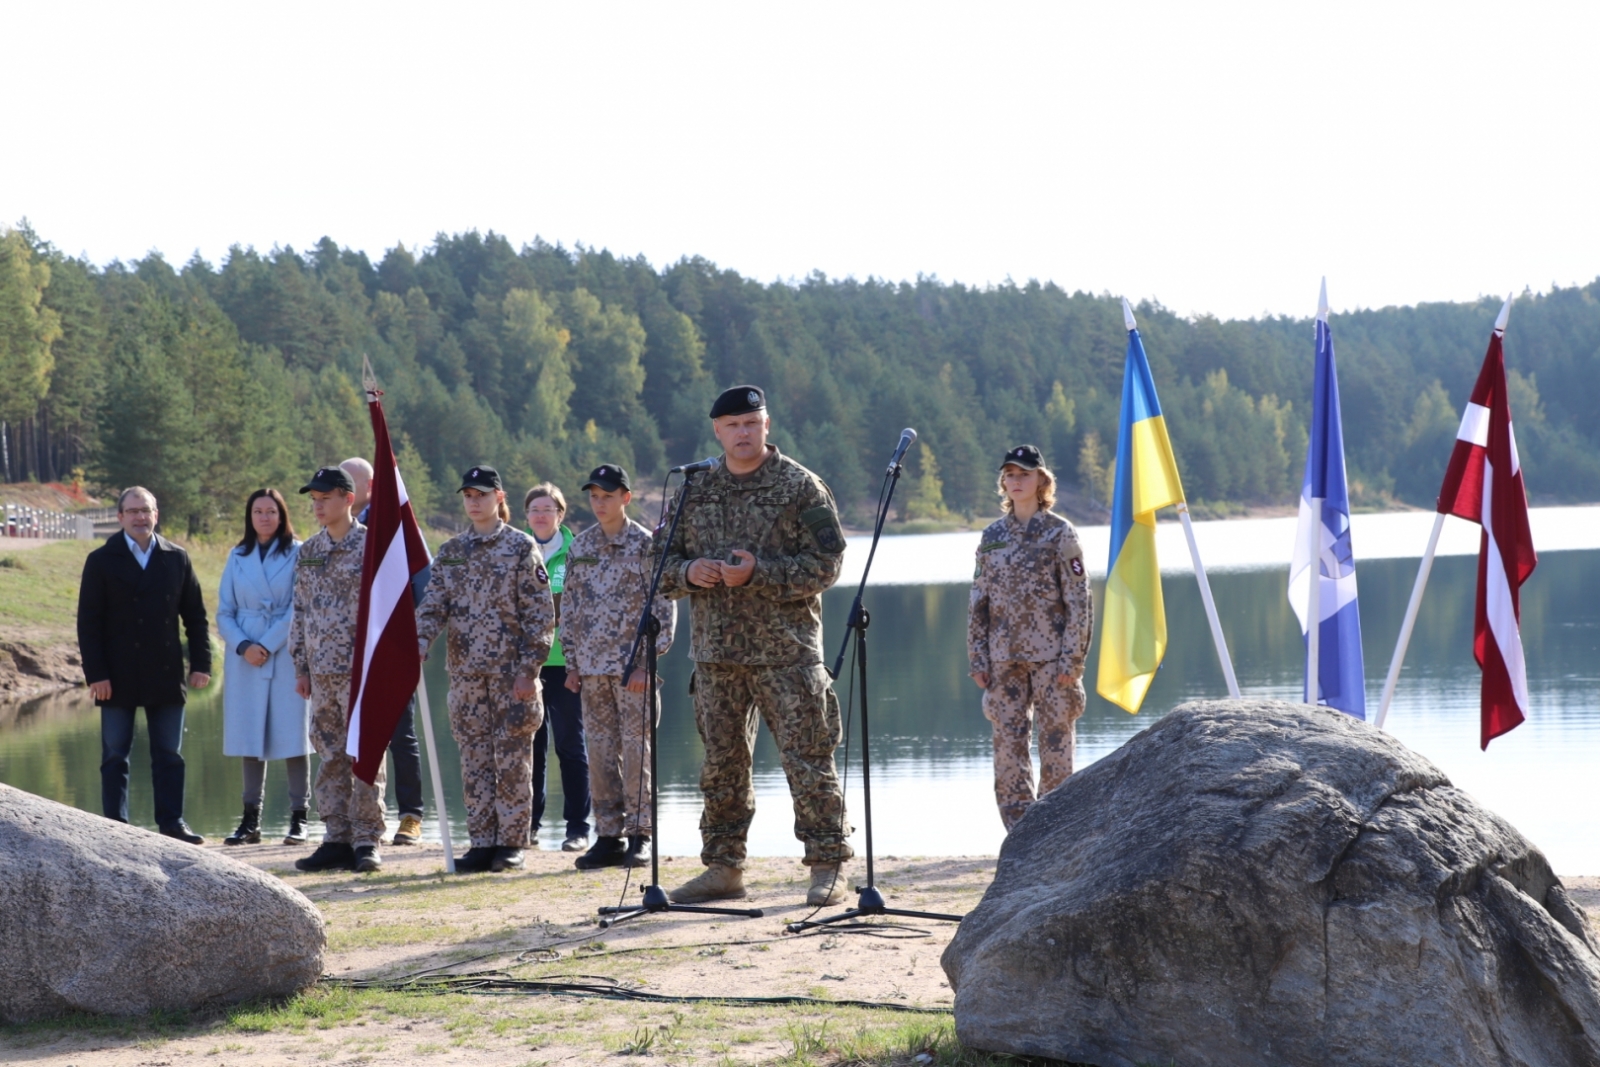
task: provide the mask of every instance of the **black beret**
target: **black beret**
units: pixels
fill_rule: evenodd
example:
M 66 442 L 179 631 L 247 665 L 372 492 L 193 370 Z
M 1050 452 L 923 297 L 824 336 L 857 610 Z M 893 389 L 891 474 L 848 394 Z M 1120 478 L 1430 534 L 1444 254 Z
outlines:
M 341 490 L 349 493 L 354 493 L 354 484 L 348 472 L 337 466 L 319 468 L 305 485 L 298 491 L 303 494 L 314 491 L 332 492 Z
M 503 488 L 501 480 L 497 470 L 488 466 L 480 465 L 467 470 L 462 476 L 462 483 L 456 492 L 462 492 L 469 488 L 473 488 L 485 491 L 497 490 Z
M 1016 466 L 1024 470 L 1035 470 L 1043 465 L 1043 457 L 1036 445 L 1020 445 L 1009 450 L 1005 455 L 1000 466 L 1000 470 L 1009 465 Z
M 763 390 L 753 385 L 739 385 L 726 390 L 721 393 L 711 408 L 709 417 L 714 419 L 726 416 L 743 414 L 766 409 L 766 404 Z
M 601 488 L 607 491 L 632 490 L 629 478 L 624 468 L 615 464 L 605 464 L 594 469 L 580 490 L 587 490 L 592 486 Z

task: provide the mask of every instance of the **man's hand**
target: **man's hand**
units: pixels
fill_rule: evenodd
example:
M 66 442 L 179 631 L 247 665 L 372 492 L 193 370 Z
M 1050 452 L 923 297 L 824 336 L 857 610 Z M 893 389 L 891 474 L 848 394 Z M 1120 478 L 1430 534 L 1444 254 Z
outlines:
M 520 673 L 514 678 L 513 689 L 513 698 L 520 702 L 528 701 L 538 694 L 538 682 L 525 673 Z
M 687 576 L 690 583 L 703 588 L 711 588 L 723 583 L 724 579 L 724 565 L 721 561 L 706 559 L 696 559 L 690 563 Z
M 264 647 L 258 644 L 253 644 L 248 647 L 243 654 L 243 659 L 252 666 L 261 667 L 268 661 L 270 655 Z
M 987 689 L 989 685 L 989 675 L 985 672 L 974 672 L 971 676 L 976 684 L 982 689 Z
M 723 563 L 721 567 L 722 584 L 732 587 L 744 586 L 750 581 L 755 569 L 756 557 L 748 551 L 737 549 L 731 554 L 738 564 Z
M 89 683 L 88 687 L 93 698 L 97 701 L 107 701 L 111 699 L 112 689 L 111 683 L 109 679 Z
M 572 692 L 579 692 L 581 687 L 581 679 L 579 673 L 573 668 L 569 667 L 563 687 Z
M 625 687 L 629 693 L 642 693 L 646 692 L 648 682 L 647 673 L 642 669 L 636 668 L 629 674 Z
M 309 675 L 297 675 L 295 683 L 295 691 L 302 699 L 309 699 L 311 696 L 311 685 Z
M 188 685 L 190 689 L 204 689 L 209 685 L 210 677 L 209 673 L 197 672 L 191 672 L 188 678 Z
M 1056 681 L 1057 685 L 1064 687 L 1072 684 L 1075 680 L 1073 675 L 1069 673 L 1062 673 L 1057 676 Z

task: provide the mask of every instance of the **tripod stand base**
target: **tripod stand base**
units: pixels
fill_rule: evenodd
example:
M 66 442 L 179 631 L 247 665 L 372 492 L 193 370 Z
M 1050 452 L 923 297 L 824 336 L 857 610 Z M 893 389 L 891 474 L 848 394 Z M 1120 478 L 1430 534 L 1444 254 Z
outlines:
M 876 887 L 869 885 L 858 890 L 858 905 L 839 914 L 822 919 L 799 921 L 785 925 L 786 932 L 798 933 L 808 929 L 826 926 L 872 916 L 889 916 L 909 918 L 920 918 L 959 923 L 965 916 L 959 915 L 889 908 L 882 894 Z
M 636 906 L 602 906 L 597 911 L 601 918 L 598 925 L 603 929 L 646 915 L 670 912 L 722 915 L 751 918 L 760 918 L 765 913 L 760 909 L 744 909 L 675 904 L 670 901 L 665 891 L 658 885 L 644 886 L 642 902 Z

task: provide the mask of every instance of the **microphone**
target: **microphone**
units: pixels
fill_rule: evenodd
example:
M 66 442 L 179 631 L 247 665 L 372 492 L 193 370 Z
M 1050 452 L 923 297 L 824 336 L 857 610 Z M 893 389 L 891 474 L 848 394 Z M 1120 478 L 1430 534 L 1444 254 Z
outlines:
M 710 470 L 718 463 L 716 456 L 697 462 L 672 468 L 669 473 L 689 475 Z
M 892 474 L 900 464 L 909 447 L 917 438 L 917 432 L 912 428 L 907 427 L 902 431 L 899 441 L 888 466 L 887 473 Z

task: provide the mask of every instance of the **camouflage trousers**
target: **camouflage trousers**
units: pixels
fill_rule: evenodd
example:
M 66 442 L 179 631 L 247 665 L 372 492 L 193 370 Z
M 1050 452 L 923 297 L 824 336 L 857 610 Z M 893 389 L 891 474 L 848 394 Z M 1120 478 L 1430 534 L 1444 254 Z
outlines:
M 1004 827 L 1009 831 L 1038 796 L 1052 791 L 1073 773 L 1076 721 L 1085 711 L 1086 695 L 1081 679 L 1063 685 L 1058 682 L 1058 665 L 1054 662 L 1045 663 L 1006 662 L 995 664 L 982 700 L 983 713 L 993 726 L 995 794 Z M 1041 767 L 1037 795 L 1034 788 L 1030 741 L 1036 716 Z
M 647 694 L 627 692 L 620 675 L 583 675 L 581 690 L 584 726 L 588 756 L 590 792 L 598 835 L 615 837 L 652 834 L 649 732 L 644 717 Z M 655 713 L 659 723 L 660 705 L 658 694 L 655 700 Z
M 463 673 L 450 675 L 447 702 L 452 733 L 458 744 L 471 847 L 526 847 L 532 814 L 533 739 L 543 721 L 543 707 L 539 698 L 523 703 L 513 699 L 514 672 L 489 674 Z
M 320 761 L 314 792 L 319 817 L 326 826 L 324 841 L 360 846 L 381 844 L 385 831 L 385 768 L 381 763 L 374 783 L 370 786 L 352 774 L 353 759 L 346 754 L 350 674 L 340 673 L 311 675 L 311 739 Z
M 776 667 L 697 662 L 691 686 L 698 730 L 706 752 L 700 781 L 705 804 L 701 818 L 702 862 L 741 868 L 745 862 L 747 833 L 755 813 L 752 761 L 759 713 L 777 743 L 793 801 L 795 835 L 803 844 L 805 865 L 839 863 L 854 855 L 846 840 L 850 832 L 833 754 L 842 737 L 839 704 L 823 666 Z

